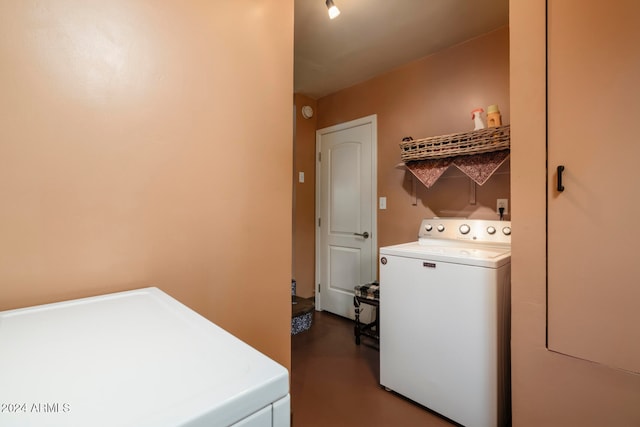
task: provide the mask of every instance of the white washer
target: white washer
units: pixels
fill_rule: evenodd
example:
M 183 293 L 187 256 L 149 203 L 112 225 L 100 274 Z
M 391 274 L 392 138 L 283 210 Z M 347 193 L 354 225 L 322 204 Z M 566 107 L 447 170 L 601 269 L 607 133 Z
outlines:
M 466 427 L 493 427 L 505 425 L 509 421 L 510 405 L 509 351 L 511 230 L 510 222 L 461 219 L 423 219 L 418 241 L 380 248 L 380 381 L 382 385 Z
M 289 378 L 285 368 L 156 288 L 137 290 L 1 312 L 0 313 L 0 426 L 103 426 L 107 427 L 240 426 L 245 427 L 290 426 Z

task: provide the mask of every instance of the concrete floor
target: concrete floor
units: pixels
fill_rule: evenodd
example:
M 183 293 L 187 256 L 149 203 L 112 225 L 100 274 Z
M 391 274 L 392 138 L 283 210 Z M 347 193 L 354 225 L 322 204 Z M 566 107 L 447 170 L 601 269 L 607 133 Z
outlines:
M 394 427 L 450 427 L 456 425 L 418 405 L 396 394 L 387 391 L 379 385 L 379 353 L 376 342 L 364 336 L 360 346 L 355 345 L 353 330 L 353 321 L 324 312 L 315 311 L 311 328 L 292 337 L 292 361 L 291 388 L 293 419 L 293 427 L 337 427 L 341 426 Z

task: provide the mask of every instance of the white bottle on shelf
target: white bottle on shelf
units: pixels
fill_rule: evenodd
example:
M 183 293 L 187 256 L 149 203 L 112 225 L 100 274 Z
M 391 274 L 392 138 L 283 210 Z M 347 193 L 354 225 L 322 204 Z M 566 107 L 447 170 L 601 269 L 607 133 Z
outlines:
M 474 121 L 474 126 L 475 124 L 474 130 L 484 129 L 486 127 L 482 119 L 481 114 L 485 111 L 481 108 L 477 108 L 471 112 L 472 118 Z

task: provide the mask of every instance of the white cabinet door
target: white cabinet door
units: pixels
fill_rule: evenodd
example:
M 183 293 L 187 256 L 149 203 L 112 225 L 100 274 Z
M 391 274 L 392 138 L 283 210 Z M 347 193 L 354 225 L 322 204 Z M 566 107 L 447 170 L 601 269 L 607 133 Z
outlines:
M 619 0 L 603 2 L 585 2 L 581 0 L 548 0 L 548 316 L 548 346 L 550 350 L 640 373 L 640 263 L 637 246 L 640 242 L 640 202 L 638 184 L 640 177 L 640 139 L 637 127 L 640 114 L 640 2 L 633 0 Z M 558 191 L 557 166 L 564 166 L 562 177 L 563 191 Z

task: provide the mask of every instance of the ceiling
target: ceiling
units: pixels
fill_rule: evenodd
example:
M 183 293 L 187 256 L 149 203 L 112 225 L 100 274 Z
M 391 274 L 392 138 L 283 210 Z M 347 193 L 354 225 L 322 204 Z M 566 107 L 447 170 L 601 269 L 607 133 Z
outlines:
M 294 71 L 294 91 L 316 99 L 361 82 L 415 60 L 486 33 L 508 24 L 508 0 L 333 0 L 342 13 L 335 19 L 329 20 L 324 0 L 295 0 Z

